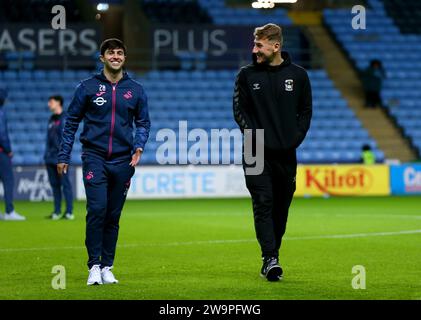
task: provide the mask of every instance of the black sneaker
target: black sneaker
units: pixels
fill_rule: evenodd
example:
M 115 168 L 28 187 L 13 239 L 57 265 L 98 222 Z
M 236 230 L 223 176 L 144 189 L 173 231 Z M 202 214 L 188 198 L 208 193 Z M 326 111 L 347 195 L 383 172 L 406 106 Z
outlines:
M 261 276 L 266 278 L 269 281 L 277 281 L 282 279 L 283 271 L 281 267 L 278 262 L 278 258 L 274 257 L 266 257 L 268 258 L 263 258 L 263 265 L 261 269 Z

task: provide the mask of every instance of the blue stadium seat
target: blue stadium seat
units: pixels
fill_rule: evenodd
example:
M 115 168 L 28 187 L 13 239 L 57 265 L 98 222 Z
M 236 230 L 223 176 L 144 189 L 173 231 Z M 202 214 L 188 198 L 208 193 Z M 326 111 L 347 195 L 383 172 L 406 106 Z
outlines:
M 385 67 L 387 75 L 382 95 L 386 107 L 415 145 L 416 137 L 411 129 L 420 125 L 417 119 L 421 119 L 421 115 L 417 112 L 410 112 L 418 109 L 421 94 L 418 89 L 421 78 L 421 48 L 420 35 L 400 33 L 399 29 L 387 14 L 381 1 L 368 0 L 371 7 L 368 11 L 367 26 L 364 37 L 351 34 L 346 26 L 345 20 L 351 18 L 350 11 L 339 9 L 326 9 L 323 13 L 325 21 L 351 58 L 355 61 L 358 68 L 362 69 L 367 67 L 371 59 L 381 59 Z M 371 33 L 372 39 L 367 38 Z M 395 104 L 397 109 L 391 107 Z M 407 113 L 403 110 L 411 110 Z M 418 150 L 421 155 L 421 149 Z

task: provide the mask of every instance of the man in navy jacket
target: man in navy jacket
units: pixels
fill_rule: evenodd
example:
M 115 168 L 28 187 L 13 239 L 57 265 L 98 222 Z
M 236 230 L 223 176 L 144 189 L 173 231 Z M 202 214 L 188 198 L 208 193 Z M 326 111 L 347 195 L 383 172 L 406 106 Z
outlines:
M 88 262 L 89 274 L 87 285 L 114 283 L 118 283 L 111 271 L 114 260 L 119 227 L 119 220 L 129 187 L 131 178 L 140 159 L 149 136 L 150 124 L 146 94 L 140 84 L 130 78 L 123 70 L 126 57 L 126 48 L 122 41 L 115 39 L 107 39 L 100 46 L 100 58 L 105 67 L 101 73 L 83 81 L 78 85 L 73 99 L 68 109 L 58 161 L 57 169 L 60 174 L 66 173 L 70 159 L 71 150 L 80 121 L 84 121 L 84 127 L 80 139 L 83 146 L 82 151 L 83 177 L 87 201 L 87 208 L 86 245 L 89 258 Z M 133 138 L 133 122 L 135 126 L 135 133 Z
M 73 195 L 71 182 L 68 173 L 60 176 L 57 171 L 57 158 L 61 141 L 62 141 L 62 133 L 66 116 L 63 110 L 63 97 L 56 95 L 58 96 L 51 96 L 48 100 L 48 106 L 52 114 L 49 120 L 47 133 L 46 146 L 44 157 L 50 184 L 52 188 L 54 200 L 54 212 L 48 217 L 53 220 L 57 220 L 63 217 L 68 220 L 74 220 L 73 209 Z M 66 209 L 64 215 L 61 214 L 61 209 L 62 191 L 64 195 L 66 203 Z
M 4 190 L 4 197 L 6 208 L 6 214 L 4 215 L 0 214 L 0 220 L 11 220 L 18 221 L 25 220 L 25 217 L 15 212 L 13 204 L 14 178 L 13 173 L 13 169 L 11 160 L 13 156 L 13 154 L 8 133 L 7 123 L 3 105 L 7 97 L 7 91 L 0 88 L 0 181 L 2 181 Z

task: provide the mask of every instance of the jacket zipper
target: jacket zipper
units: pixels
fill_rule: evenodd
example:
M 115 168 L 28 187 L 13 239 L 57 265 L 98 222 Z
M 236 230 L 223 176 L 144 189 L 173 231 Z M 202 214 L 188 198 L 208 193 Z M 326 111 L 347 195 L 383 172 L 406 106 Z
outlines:
M 114 130 L 115 123 L 115 119 L 116 99 L 116 88 L 117 84 L 116 82 L 114 86 L 112 83 L 112 108 L 111 121 L 110 132 L 108 150 L 108 158 L 110 158 L 112 154 L 112 145 Z
M 278 83 L 276 83 L 276 87 L 274 88 L 272 79 L 271 74 L 269 70 L 266 70 L 267 75 L 269 80 L 269 84 L 271 92 L 271 99 L 275 106 L 276 104 L 277 106 L 278 90 L 280 90 L 276 88 L 278 88 Z M 286 144 L 283 136 L 280 136 L 281 143 L 282 143 L 284 147 Z

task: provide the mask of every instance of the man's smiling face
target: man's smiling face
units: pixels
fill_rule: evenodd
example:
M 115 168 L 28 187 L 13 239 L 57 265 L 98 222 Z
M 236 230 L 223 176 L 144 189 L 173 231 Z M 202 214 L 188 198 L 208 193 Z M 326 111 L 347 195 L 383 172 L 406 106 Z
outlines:
M 100 57 L 102 61 L 107 69 L 114 72 L 118 72 L 123 68 L 125 61 L 126 57 L 123 49 L 121 48 L 117 48 L 113 49 L 107 49 L 104 54 L 104 55 Z
M 263 64 L 261 63 L 269 64 L 271 63 L 280 49 L 280 45 L 279 42 L 273 41 L 271 41 L 267 39 L 259 39 L 255 38 L 254 42 L 253 53 L 256 54 L 258 64 Z

